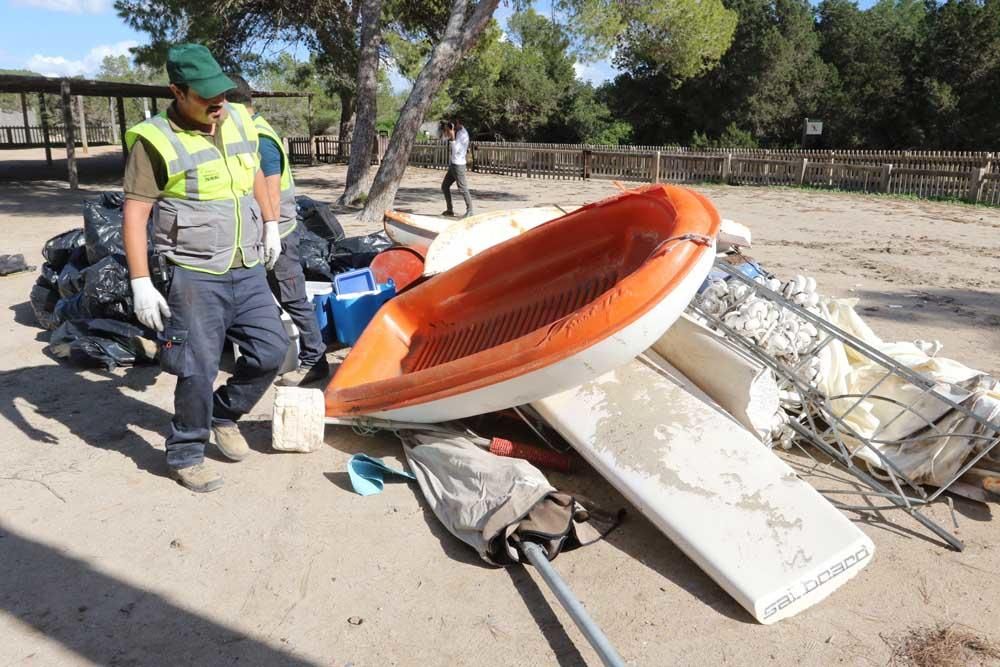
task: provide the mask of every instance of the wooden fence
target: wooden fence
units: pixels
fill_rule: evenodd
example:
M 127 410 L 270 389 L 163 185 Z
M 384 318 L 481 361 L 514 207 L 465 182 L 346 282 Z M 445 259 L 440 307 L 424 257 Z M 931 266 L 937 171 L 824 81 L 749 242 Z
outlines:
M 348 163 L 350 155 L 350 141 L 341 143 L 338 137 L 325 135 L 310 137 L 290 137 L 285 139 L 290 161 L 294 164 L 312 164 L 316 162 L 329 163 Z M 388 137 L 379 135 L 373 149 L 372 164 L 380 164 L 388 144 Z
M 1000 207 L 1000 154 L 985 152 L 916 151 L 835 151 L 747 149 L 696 149 L 678 146 L 607 146 L 580 144 L 550 144 L 473 142 L 470 149 L 470 169 L 478 173 L 549 179 L 611 179 L 636 182 L 717 183 L 753 186 L 800 186 L 870 193 L 883 193 L 930 198 L 955 199 Z M 350 146 L 340 147 L 336 137 L 289 138 L 289 149 L 293 163 L 346 162 Z M 448 146 L 442 142 L 415 143 L 408 165 L 446 170 L 449 159 Z M 372 159 L 380 162 L 389 140 L 382 136 Z
M 616 179 L 622 181 L 693 183 L 713 182 L 753 186 L 801 186 L 870 193 L 885 193 L 930 198 L 954 199 L 1000 206 L 1000 156 L 985 152 L 852 151 L 767 150 L 760 149 L 722 150 L 694 150 L 682 147 L 617 147 L 511 144 L 473 142 L 471 168 L 475 172 L 544 178 Z M 436 145 L 434 167 L 443 168 L 447 163 L 447 154 Z M 425 158 L 410 163 L 427 167 Z
M 0 126 L 0 148 L 37 147 L 45 145 L 44 130 L 42 126 Z M 113 130 L 110 126 L 101 124 L 87 124 L 87 131 L 88 144 L 112 144 L 116 143 Z M 48 128 L 49 145 L 54 146 L 65 144 L 65 134 L 62 126 L 52 126 Z M 75 127 L 73 135 L 77 144 L 81 143 L 81 133 L 79 127 Z

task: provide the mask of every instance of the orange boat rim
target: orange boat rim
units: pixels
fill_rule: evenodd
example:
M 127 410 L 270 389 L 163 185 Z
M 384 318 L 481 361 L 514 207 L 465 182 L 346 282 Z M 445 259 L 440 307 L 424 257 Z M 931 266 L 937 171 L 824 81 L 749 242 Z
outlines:
M 659 338 L 683 311 L 711 268 L 720 219 L 713 205 L 699 193 L 672 185 L 653 185 L 631 190 L 586 206 L 490 248 L 384 304 L 364 332 L 326 389 L 326 411 L 330 417 L 361 416 L 429 423 L 461 418 L 523 404 L 583 383 L 631 360 Z

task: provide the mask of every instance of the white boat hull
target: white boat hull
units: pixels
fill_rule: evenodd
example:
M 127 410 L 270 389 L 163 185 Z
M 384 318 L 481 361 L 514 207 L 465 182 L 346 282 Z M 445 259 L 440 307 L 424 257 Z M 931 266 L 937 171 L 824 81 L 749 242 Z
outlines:
M 396 244 L 415 248 L 422 253 L 426 252 L 432 242 L 453 220 L 431 216 L 394 212 L 395 218 L 385 217 L 383 225 L 387 236 Z
M 567 213 L 576 208 L 566 209 L 553 205 L 492 212 L 454 221 L 442 230 L 431 244 L 426 254 L 424 275 L 431 275 L 448 270 L 487 249 Z

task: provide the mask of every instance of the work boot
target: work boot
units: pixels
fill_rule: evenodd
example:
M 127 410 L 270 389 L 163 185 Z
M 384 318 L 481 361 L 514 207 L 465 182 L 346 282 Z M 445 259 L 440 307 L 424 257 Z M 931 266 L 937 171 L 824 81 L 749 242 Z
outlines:
M 441 215 L 445 217 L 455 217 L 455 213 L 450 209 L 444 211 Z
M 276 383 L 277 386 L 294 387 L 308 385 L 326 380 L 330 373 L 330 368 L 329 363 L 324 356 L 314 366 L 302 366 L 281 376 Z
M 196 465 L 183 468 L 172 468 L 170 471 L 171 476 L 178 481 L 185 487 L 194 492 L 201 493 L 207 493 L 215 490 L 219 488 L 223 485 L 223 479 L 220 474 L 208 468 L 203 462 Z
M 213 425 L 212 428 L 215 438 L 215 444 L 224 456 L 233 461 L 240 461 L 246 458 L 250 454 L 250 449 L 247 442 L 236 425 Z

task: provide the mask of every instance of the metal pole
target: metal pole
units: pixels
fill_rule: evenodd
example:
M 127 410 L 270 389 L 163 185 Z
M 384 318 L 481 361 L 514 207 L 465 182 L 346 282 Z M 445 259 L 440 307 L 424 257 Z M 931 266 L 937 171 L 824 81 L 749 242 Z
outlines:
M 530 542 L 523 542 L 519 544 L 520 550 L 538 571 L 560 603 L 598 654 L 605 666 L 612 667 L 624 667 L 624 662 L 601 629 L 591 618 L 569 587 L 552 566 L 540 546 Z

